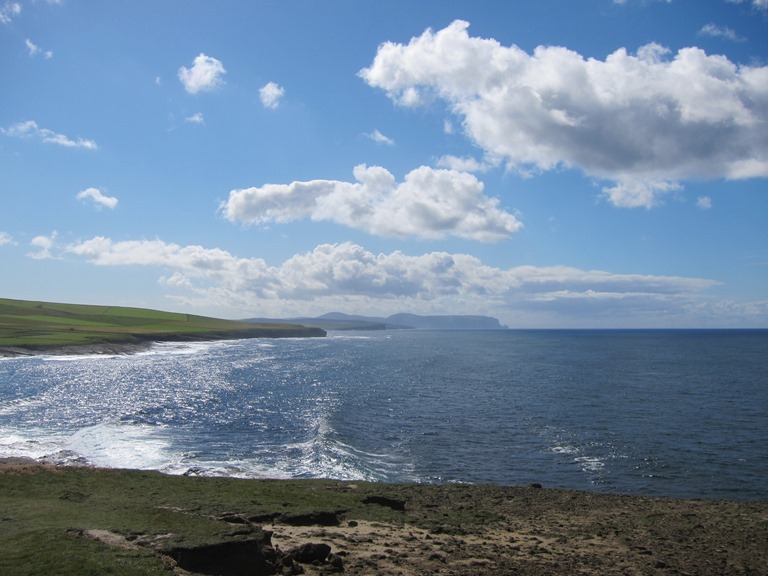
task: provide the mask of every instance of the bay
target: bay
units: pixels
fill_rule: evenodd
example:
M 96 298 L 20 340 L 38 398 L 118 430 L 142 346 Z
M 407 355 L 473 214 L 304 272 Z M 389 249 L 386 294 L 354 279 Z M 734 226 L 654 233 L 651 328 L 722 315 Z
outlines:
M 325 339 L 247 340 L 192 344 L 157 344 L 147 353 L 119 356 L 13 358 L 0 361 L 0 456 L 27 456 L 47 462 L 152 469 L 174 474 L 288 478 L 332 478 L 392 482 L 529 484 L 594 491 L 693 498 L 767 499 L 768 487 L 768 330 L 498 330 L 494 331 L 417 331 L 331 332 Z

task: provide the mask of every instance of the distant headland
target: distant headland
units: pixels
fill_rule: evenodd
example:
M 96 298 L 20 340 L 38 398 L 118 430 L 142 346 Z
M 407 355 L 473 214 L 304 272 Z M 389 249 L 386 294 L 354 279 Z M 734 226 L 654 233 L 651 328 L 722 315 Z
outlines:
M 387 317 L 378 317 L 346 314 L 337 312 L 333 312 L 317 317 L 302 317 L 282 319 L 268 318 L 250 318 L 245 321 L 263 323 L 296 323 L 304 326 L 320 328 L 324 330 L 397 330 L 404 329 L 427 330 L 497 330 L 506 328 L 496 318 L 478 315 L 430 315 L 426 316 L 404 313 L 393 314 Z

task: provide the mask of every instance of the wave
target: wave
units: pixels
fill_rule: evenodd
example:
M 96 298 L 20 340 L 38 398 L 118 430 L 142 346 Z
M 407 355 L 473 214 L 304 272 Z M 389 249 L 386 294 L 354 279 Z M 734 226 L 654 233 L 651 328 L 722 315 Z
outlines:
M 344 480 L 375 481 L 414 480 L 411 473 L 414 467 L 400 456 L 386 453 L 365 451 L 343 441 L 337 431 L 333 428 L 327 415 L 319 415 L 310 429 L 306 440 L 271 447 L 272 457 L 277 456 L 274 469 L 282 475 L 293 478 L 330 478 Z

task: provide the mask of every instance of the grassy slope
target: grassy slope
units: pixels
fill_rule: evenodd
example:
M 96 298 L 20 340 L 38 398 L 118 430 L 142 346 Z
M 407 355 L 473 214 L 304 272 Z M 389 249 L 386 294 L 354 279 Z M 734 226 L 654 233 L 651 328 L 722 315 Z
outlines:
M 167 476 L 154 472 L 81 468 L 43 469 L 33 466 L 26 470 L 0 472 L 0 574 L 27 575 L 49 574 L 68 575 L 96 574 L 135 575 L 169 575 L 168 571 L 155 554 L 147 550 L 115 550 L 98 543 L 72 536 L 72 529 L 94 529 L 109 530 L 128 536 L 132 534 L 169 535 L 163 546 L 192 546 L 235 539 L 243 536 L 244 525 L 230 526 L 217 518 L 236 511 L 247 515 L 304 514 L 315 511 L 347 512 L 358 518 L 394 521 L 403 521 L 405 514 L 385 507 L 366 505 L 361 501 L 364 494 L 377 493 L 382 487 L 361 483 L 361 492 L 345 491 L 342 483 L 333 481 L 249 481 L 227 478 L 191 478 L 180 476 Z
M 0 347 L 38 348 L 77 345 L 96 345 L 106 343 L 130 343 L 165 340 L 297 336 L 320 336 L 324 333 L 293 325 L 257 324 L 136 308 L 64 304 L 6 299 L 0 298 Z

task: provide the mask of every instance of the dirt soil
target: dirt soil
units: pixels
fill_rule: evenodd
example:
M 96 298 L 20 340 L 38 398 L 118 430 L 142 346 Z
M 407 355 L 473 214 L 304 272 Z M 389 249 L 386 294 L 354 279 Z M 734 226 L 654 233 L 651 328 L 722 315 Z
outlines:
M 472 486 L 462 487 L 412 487 L 405 495 L 408 516 L 437 519 L 433 528 L 346 520 L 338 527 L 287 526 L 276 523 L 265 528 L 273 531 L 272 544 L 284 551 L 309 542 L 329 544 L 333 553 L 342 556 L 345 574 L 410 575 L 438 574 L 449 575 L 491 574 L 496 575 L 727 575 L 768 574 L 768 503 L 713 501 L 680 501 L 654 498 L 602 495 L 549 489 Z M 455 527 L 439 525 L 440 516 L 453 517 L 462 510 L 487 512 L 489 519 L 486 523 Z M 325 574 L 333 572 L 327 565 L 304 566 L 307 574 Z

